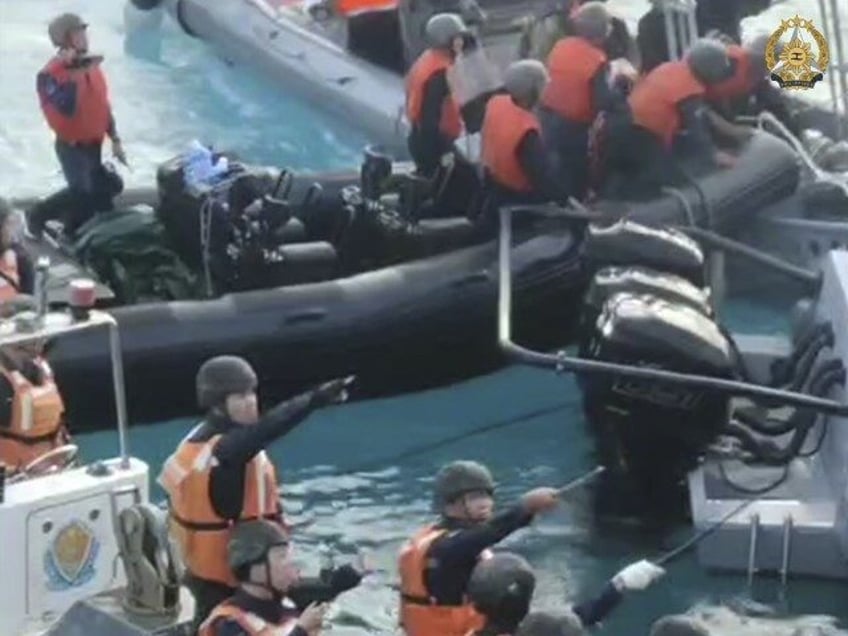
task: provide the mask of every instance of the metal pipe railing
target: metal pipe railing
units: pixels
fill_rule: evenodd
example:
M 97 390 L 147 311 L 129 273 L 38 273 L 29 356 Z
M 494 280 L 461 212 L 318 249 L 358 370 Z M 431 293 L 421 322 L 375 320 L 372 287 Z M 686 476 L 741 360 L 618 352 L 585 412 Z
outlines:
M 760 398 L 784 405 L 813 409 L 823 413 L 848 417 L 848 405 L 832 400 L 796 392 L 782 390 L 746 382 L 713 377 L 681 373 L 651 368 L 586 359 L 570 356 L 564 351 L 553 353 L 543 353 L 530 350 L 513 342 L 511 336 L 511 309 L 512 299 L 511 282 L 512 207 L 502 207 L 499 211 L 500 230 L 499 241 L 499 259 L 498 344 L 507 356 L 524 365 L 553 369 L 558 372 L 617 375 L 632 378 L 694 387 L 740 397 Z
M 696 20 L 695 5 L 694 0 L 666 0 L 662 6 L 664 17 L 666 36 L 670 60 L 677 60 L 682 58 L 694 40 L 698 39 L 698 32 Z
M 845 119 L 848 115 L 848 62 L 844 48 L 841 27 L 841 17 L 836 0 L 818 0 L 820 14 L 822 21 L 821 30 L 831 47 L 831 69 L 826 71 L 830 88 L 832 109 L 836 118 L 836 125 L 837 137 L 841 139 L 848 135 Z

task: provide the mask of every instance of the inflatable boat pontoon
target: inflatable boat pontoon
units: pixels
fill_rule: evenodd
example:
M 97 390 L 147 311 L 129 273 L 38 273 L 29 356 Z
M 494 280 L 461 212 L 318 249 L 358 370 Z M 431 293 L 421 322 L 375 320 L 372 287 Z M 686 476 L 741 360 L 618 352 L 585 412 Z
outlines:
M 66 302 L 68 280 L 90 272 L 100 280 L 99 298 L 121 325 L 126 373 L 130 383 L 129 408 L 134 421 L 151 421 L 194 412 L 193 377 L 200 364 L 211 355 L 230 353 L 246 356 L 260 373 L 263 398 L 278 399 L 335 376 L 358 375 L 357 396 L 387 395 L 442 384 L 490 370 L 502 363 L 494 339 L 497 286 L 495 240 L 464 215 L 465 203 L 453 211 L 438 203 L 444 191 L 412 175 L 409 164 L 395 163 L 369 149 L 360 174 L 297 175 L 230 162 L 236 172 L 214 188 L 194 189 L 185 185 L 182 156 L 160 166 L 157 190 L 133 194 L 156 209 L 156 213 L 120 210 L 102 215 L 80 230 L 73 257 L 47 240 L 28 244 L 33 251 L 52 259 L 50 294 L 54 304 Z M 571 342 L 574 318 L 590 269 L 607 264 L 650 264 L 654 247 L 623 229 L 608 231 L 610 243 L 594 255 L 584 253 L 581 223 L 531 219 L 518 226 L 513 258 L 516 293 L 516 332 L 521 341 L 543 349 Z M 761 206 L 785 198 L 797 187 L 798 167 L 788 146 L 768 134 L 754 136 L 736 170 L 702 175 L 677 192 L 643 202 L 598 203 L 611 224 L 622 218 L 653 226 L 698 224 L 729 233 Z M 48 351 L 76 431 L 107 424 L 113 405 L 84 398 L 109 379 L 108 343 L 94 332 L 66 337 Z M 30 214 L 62 203 L 62 192 L 36 204 Z M 380 177 L 381 189 L 374 195 L 374 173 Z

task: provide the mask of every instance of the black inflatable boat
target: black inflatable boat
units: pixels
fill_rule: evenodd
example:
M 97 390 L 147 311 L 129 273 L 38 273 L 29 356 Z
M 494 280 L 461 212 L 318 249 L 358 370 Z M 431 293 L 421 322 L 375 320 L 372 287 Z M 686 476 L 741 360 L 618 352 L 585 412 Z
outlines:
M 194 372 L 207 357 L 224 353 L 243 355 L 258 369 L 264 401 L 278 400 L 328 378 L 355 373 L 359 379 L 354 398 L 388 395 L 447 383 L 491 370 L 503 362 L 496 345 L 497 252 L 494 238 L 456 210 L 432 204 L 437 186 L 419 181 L 405 164 L 392 164 L 372 154 L 359 173 L 290 176 L 284 172 L 240 166 L 219 185 L 194 188 L 185 185 L 181 158 L 160 167 L 157 191 L 125 193 L 125 202 L 148 202 L 156 212 L 123 209 L 103 214 L 79 232 L 74 256 L 49 241 L 29 242 L 32 251 L 52 257 L 50 296 L 54 304 L 65 302 L 67 280 L 93 271 L 97 277 L 99 302 L 114 314 L 121 326 L 130 416 L 135 423 L 194 413 Z M 582 296 L 593 270 L 606 264 L 651 265 L 656 247 L 622 225 L 605 229 L 599 251 L 587 260 L 581 230 L 565 222 L 528 219 L 517 222 L 513 258 L 516 340 L 539 350 L 571 343 Z M 789 149 L 771 136 L 757 135 L 743 155 L 738 170 L 701 176 L 681 191 L 686 205 L 670 194 L 644 203 L 602 202 L 601 207 L 615 216 L 655 225 L 683 223 L 694 211 L 696 223 L 727 229 L 760 206 L 788 195 L 797 185 L 798 167 Z M 100 388 L 110 380 L 106 337 L 87 332 L 55 342 L 48 352 L 64 394 L 73 431 L 107 428 L 115 407 Z M 58 195 L 35 204 L 40 208 L 56 204 Z M 180 272 L 179 285 L 161 272 Z

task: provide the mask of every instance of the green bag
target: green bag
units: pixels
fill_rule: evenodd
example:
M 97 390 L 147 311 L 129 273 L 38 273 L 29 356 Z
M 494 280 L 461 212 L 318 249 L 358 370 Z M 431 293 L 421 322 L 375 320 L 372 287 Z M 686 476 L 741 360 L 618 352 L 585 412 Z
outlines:
M 201 297 L 197 278 L 168 245 L 164 229 L 153 213 L 135 208 L 98 213 L 78 230 L 73 248 L 74 253 L 79 262 L 112 289 L 119 303 L 127 305 L 146 302 L 165 301 Z

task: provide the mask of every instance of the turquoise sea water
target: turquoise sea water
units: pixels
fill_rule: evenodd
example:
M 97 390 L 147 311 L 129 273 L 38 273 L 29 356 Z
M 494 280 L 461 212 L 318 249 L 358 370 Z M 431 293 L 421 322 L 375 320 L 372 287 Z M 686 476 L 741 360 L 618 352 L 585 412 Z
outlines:
M 354 404 L 320 412 L 270 449 L 280 469 L 288 512 L 301 524 L 297 548 L 306 567 L 317 567 L 320 544 L 331 546 L 343 560 L 360 546 L 371 550 L 381 571 L 335 604 L 333 634 L 393 633 L 396 605 L 394 558 L 400 542 L 428 519 L 430 478 L 442 463 L 457 458 L 477 459 L 490 465 L 500 484 L 499 501 L 508 502 L 530 487 L 561 484 L 591 467 L 589 442 L 583 431 L 578 394 L 572 379 L 518 367 L 445 389 L 394 399 Z M 131 56 L 124 49 L 119 1 L 0 0 L 0 82 L 5 94 L 0 111 L 0 194 L 19 196 L 41 193 L 60 184 L 47 129 L 42 123 L 33 92 L 33 75 L 51 53 L 44 30 L 50 15 L 67 9 L 83 12 L 91 24 L 92 48 L 105 54 L 117 118 L 134 169 L 125 175 L 130 184 L 149 185 L 157 162 L 173 155 L 194 137 L 240 152 L 247 160 L 314 169 L 349 166 L 356 162 L 364 139 L 340 129 L 246 71 L 226 67 L 202 45 L 169 29 L 159 48 L 148 42 L 138 48 L 146 57 Z M 687 538 L 686 528 L 661 545 L 653 538 L 630 533 L 598 533 L 579 497 L 505 543 L 528 558 L 538 570 L 538 603 L 547 608 L 591 595 L 619 568 L 634 559 L 655 555 Z M 689 555 L 670 566 L 667 579 L 648 592 L 630 598 L 600 633 L 624 636 L 646 634 L 651 621 L 665 613 L 683 611 L 699 603 L 709 608 L 745 596 L 743 577 L 706 575 Z M 787 604 L 774 604 L 777 588 L 767 580 L 757 585 L 754 596 L 786 617 L 778 622 L 735 625 L 731 614 L 717 617 L 726 634 L 789 634 L 805 614 L 832 614 L 848 622 L 845 586 L 820 582 L 792 582 Z M 192 424 L 189 420 L 133 428 L 130 435 L 132 452 L 150 463 L 152 474 Z M 737 301 L 728 308 L 728 322 L 747 331 L 781 331 L 786 328 L 781 313 Z M 89 459 L 114 452 L 115 434 L 101 433 L 77 438 Z M 515 418 L 522 420 L 445 446 L 403 457 L 404 452 Z

